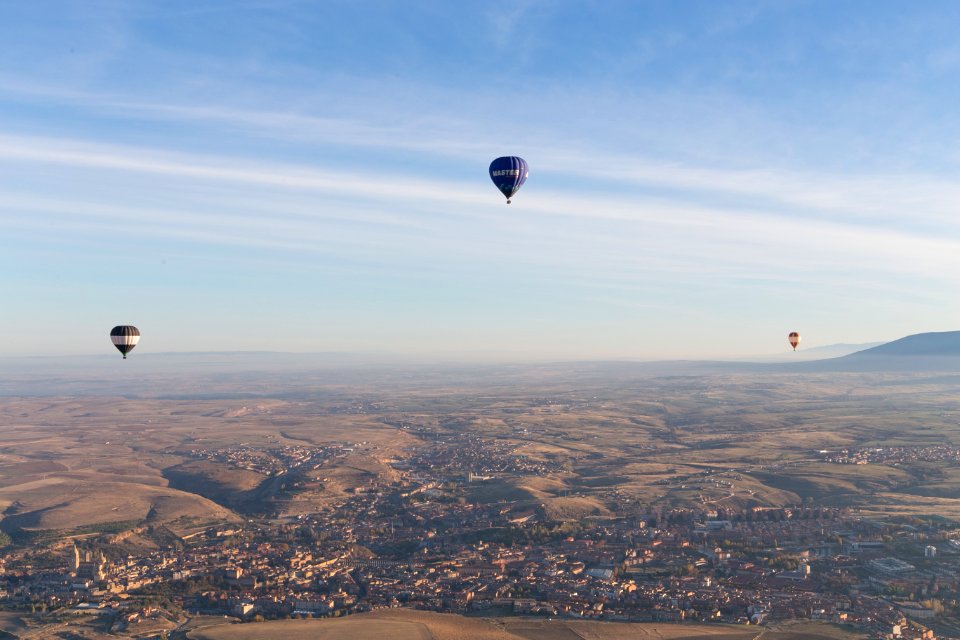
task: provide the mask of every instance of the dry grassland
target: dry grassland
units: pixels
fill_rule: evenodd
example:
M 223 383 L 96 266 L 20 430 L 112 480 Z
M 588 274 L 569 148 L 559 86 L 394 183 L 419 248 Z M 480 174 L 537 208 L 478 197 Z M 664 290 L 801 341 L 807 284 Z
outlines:
M 587 497 L 559 497 L 545 499 L 543 505 L 544 512 L 547 518 L 553 520 L 578 520 L 590 516 L 613 517 L 614 513 L 607 509 L 599 499 Z
M 463 488 L 468 501 L 507 502 L 543 508 L 548 517 L 564 519 L 611 515 L 614 504 L 741 508 L 793 504 L 805 499 L 882 514 L 958 513 L 960 470 L 942 465 L 943 475 L 920 478 L 908 467 L 826 464 L 817 457 L 819 448 L 960 443 L 960 415 L 952 377 L 905 374 L 718 375 L 657 377 L 624 373 L 627 368 L 583 365 L 575 375 L 554 367 L 508 367 L 472 377 L 465 373 L 382 374 L 363 381 L 357 371 L 336 382 L 319 375 L 300 378 L 226 372 L 205 383 L 176 380 L 185 389 L 203 389 L 207 396 L 194 398 L 2 398 L 0 406 L 0 528 L 55 529 L 129 521 L 230 520 L 234 512 L 291 515 L 319 510 L 371 481 L 385 485 L 400 477 L 385 461 L 407 457 L 412 447 L 430 447 L 431 438 L 470 434 L 507 447 L 511 455 L 544 462 L 554 470 L 546 474 L 498 474 L 495 479 Z M 266 485 L 271 479 L 257 472 L 193 456 L 193 450 L 240 449 L 263 452 L 287 446 L 322 447 L 333 443 L 357 450 L 302 475 L 295 487 Z M 236 399 L 233 395 L 255 388 L 280 389 L 285 384 L 313 390 L 276 398 Z
M 96 481 L 92 478 L 79 481 L 75 478 L 63 477 L 0 488 L 0 501 L 9 505 L 3 522 L 5 527 L 25 529 L 67 529 L 104 523 L 136 521 L 167 522 L 181 517 L 232 520 L 236 518 L 230 511 L 209 500 L 192 494 L 161 487 L 128 483 Z
M 629 623 L 511 618 L 487 619 L 409 610 L 398 609 L 380 611 L 337 619 L 279 621 L 251 624 L 223 624 L 195 630 L 189 633 L 190 640 L 251 640 L 255 639 L 300 640 L 312 639 L 325 640 L 383 640 L 387 638 L 401 640 L 690 640 L 701 638 L 720 640 L 752 640 L 762 635 L 765 640 L 797 640 L 804 637 L 813 640 L 851 640 L 865 637 L 825 624 L 809 623 L 788 627 L 783 630 L 725 625 L 697 625 L 654 623 Z
M 191 450 L 342 444 L 363 441 L 389 456 L 416 439 L 369 416 L 311 416 L 310 406 L 282 401 L 261 402 L 136 400 L 90 397 L 62 399 L 0 399 L 0 508 L 5 516 L 0 524 L 5 530 L 68 530 L 79 527 L 128 522 L 160 523 L 174 521 L 211 522 L 236 520 L 231 507 L 267 479 L 259 473 L 191 457 Z M 376 459 L 359 457 L 333 472 L 346 488 L 359 476 L 394 473 Z M 335 481 L 330 494 L 338 494 Z

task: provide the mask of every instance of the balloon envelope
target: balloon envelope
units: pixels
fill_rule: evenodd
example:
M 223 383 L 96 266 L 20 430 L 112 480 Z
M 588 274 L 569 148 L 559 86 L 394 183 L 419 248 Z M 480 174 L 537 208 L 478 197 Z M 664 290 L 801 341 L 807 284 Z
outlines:
M 115 347 L 123 354 L 123 358 L 126 359 L 126 355 L 137 345 L 140 337 L 140 332 L 135 326 L 127 325 L 120 325 L 113 328 L 110 333 L 111 339 Z
M 801 335 L 797 332 L 791 332 L 788 336 L 788 341 L 795 351 L 797 347 L 801 340 Z
M 515 156 L 497 157 L 490 165 L 489 172 L 491 179 L 495 185 L 507 199 L 508 204 L 512 197 L 524 183 L 528 175 L 528 166 L 525 160 Z

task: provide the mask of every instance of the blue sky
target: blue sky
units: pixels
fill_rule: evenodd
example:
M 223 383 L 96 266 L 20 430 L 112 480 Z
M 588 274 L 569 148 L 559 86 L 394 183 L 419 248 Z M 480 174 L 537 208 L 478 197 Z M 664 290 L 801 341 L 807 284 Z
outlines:
M 110 349 L 107 333 L 113 324 L 135 323 L 145 335 L 137 352 L 212 350 L 384 351 L 421 356 L 519 358 L 685 358 L 777 353 L 795 328 L 806 346 L 891 339 L 920 331 L 960 329 L 956 284 L 960 271 L 960 51 L 955 34 L 960 8 L 955 2 L 510 2 L 256 2 L 45 2 L 0 4 L 0 321 L 0 350 L 9 355 L 87 354 Z M 522 155 L 532 167 L 527 184 L 508 207 L 485 175 L 490 160 L 499 155 Z

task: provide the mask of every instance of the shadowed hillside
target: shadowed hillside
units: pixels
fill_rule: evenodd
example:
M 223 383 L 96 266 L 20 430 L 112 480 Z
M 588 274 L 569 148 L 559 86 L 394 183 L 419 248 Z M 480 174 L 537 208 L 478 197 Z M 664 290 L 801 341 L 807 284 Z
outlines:
M 960 371 L 960 331 L 915 334 L 887 343 L 841 357 L 793 364 L 775 370 L 789 370 L 805 372 L 830 372 L 834 371 L 863 372 L 908 371 L 914 372 L 929 371 Z
M 960 356 L 960 331 L 951 331 L 947 332 L 935 332 L 916 334 L 845 356 L 844 359 L 860 359 L 866 357 L 889 356 Z

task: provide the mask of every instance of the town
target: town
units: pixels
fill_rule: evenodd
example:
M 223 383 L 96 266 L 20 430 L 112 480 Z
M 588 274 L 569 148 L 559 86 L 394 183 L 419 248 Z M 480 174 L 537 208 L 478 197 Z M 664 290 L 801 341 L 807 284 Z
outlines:
M 0 606 L 43 616 L 99 616 L 116 632 L 141 628 L 166 633 L 189 614 L 227 615 L 249 622 L 275 618 L 340 616 L 383 608 L 408 607 L 447 612 L 542 616 L 624 621 L 719 622 L 758 625 L 793 619 L 821 620 L 847 625 L 878 638 L 954 637 L 960 585 L 960 528 L 938 518 L 868 519 L 848 509 L 807 504 L 786 508 L 729 509 L 707 504 L 701 509 L 648 507 L 626 500 L 614 505 L 617 516 L 551 520 L 543 509 L 523 501 L 474 502 L 468 490 L 505 476 L 534 476 L 557 470 L 549 464 L 520 455 L 506 442 L 474 435 L 450 435 L 387 461 L 396 473 L 388 483 L 372 475 L 319 513 L 249 518 L 237 524 L 212 526 L 176 536 L 167 528 L 141 526 L 133 532 L 167 542 L 155 549 L 122 553 L 125 532 L 61 541 L 42 551 L 20 549 L 4 556 Z M 325 464 L 364 446 L 376 456 L 376 446 L 345 442 L 338 445 L 261 450 L 239 447 L 224 450 L 191 450 L 193 458 L 224 461 L 271 475 L 322 472 Z M 678 480 L 719 484 L 732 489 L 737 474 Z

